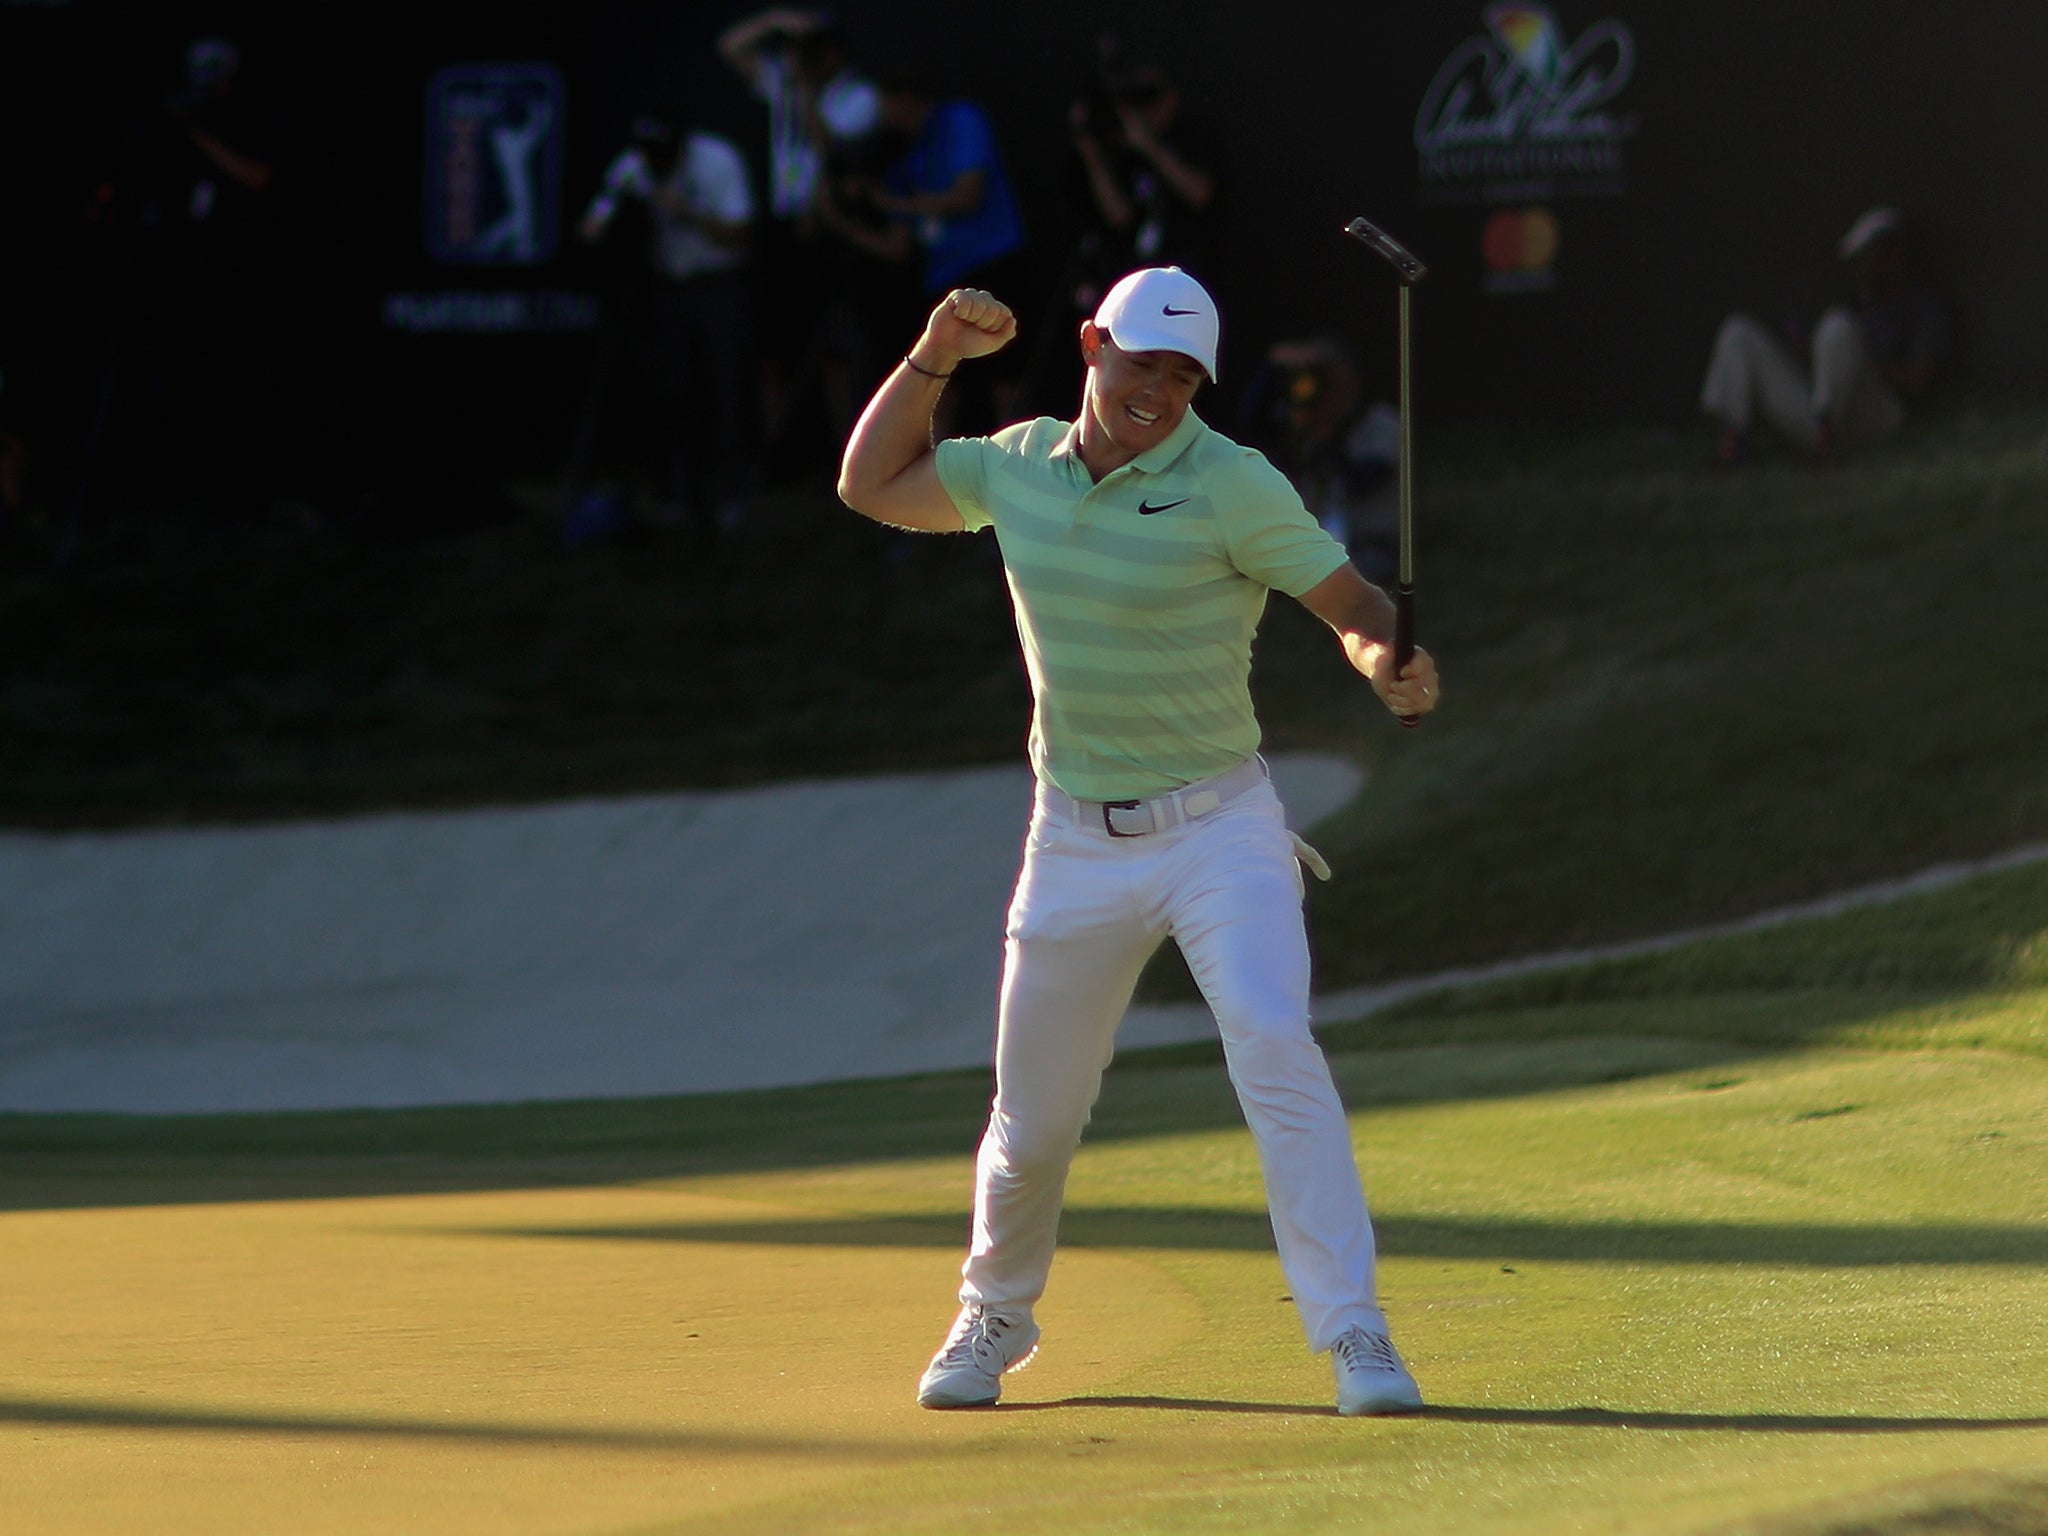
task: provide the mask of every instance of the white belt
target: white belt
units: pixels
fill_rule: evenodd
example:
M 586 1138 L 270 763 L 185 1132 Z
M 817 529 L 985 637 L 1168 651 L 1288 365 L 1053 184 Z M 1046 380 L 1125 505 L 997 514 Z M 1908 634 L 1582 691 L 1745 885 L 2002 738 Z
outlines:
M 1225 773 L 1181 787 L 1174 791 L 1145 799 L 1104 802 L 1079 800 L 1041 781 L 1038 786 L 1040 803 L 1070 819 L 1077 827 L 1119 839 L 1145 837 L 1205 817 L 1268 779 L 1264 761 L 1256 756 Z M 1289 835 L 1296 856 L 1319 880 L 1329 881 L 1332 870 L 1319 852 L 1290 830 Z
M 1104 802 L 1077 799 L 1041 782 L 1040 791 L 1043 802 L 1069 816 L 1076 824 L 1091 831 L 1098 829 L 1112 838 L 1141 837 L 1170 830 L 1210 814 L 1267 780 L 1264 763 L 1256 756 L 1223 773 L 1154 797 Z

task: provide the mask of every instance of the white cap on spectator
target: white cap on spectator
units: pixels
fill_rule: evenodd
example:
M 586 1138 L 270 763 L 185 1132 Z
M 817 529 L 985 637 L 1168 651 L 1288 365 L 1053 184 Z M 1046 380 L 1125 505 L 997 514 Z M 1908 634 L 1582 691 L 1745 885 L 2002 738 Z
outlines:
M 1201 284 L 1178 267 L 1145 268 L 1123 277 L 1105 296 L 1092 319 L 1121 349 L 1132 352 L 1169 351 L 1185 354 L 1200 363 L 1212 381 L 1217 380 L 1217 353 L 1220 321 L 1216 304 Z
M 1901 224 L 1901 217 L 1897 209 L 1890 207 L 1875 207 L 1862 214 L 1842 238 L 1838 245 L 1838 255 L 1844 259 L 1851 259 L 1865 252 L 1883 237 L 1897 232 Z

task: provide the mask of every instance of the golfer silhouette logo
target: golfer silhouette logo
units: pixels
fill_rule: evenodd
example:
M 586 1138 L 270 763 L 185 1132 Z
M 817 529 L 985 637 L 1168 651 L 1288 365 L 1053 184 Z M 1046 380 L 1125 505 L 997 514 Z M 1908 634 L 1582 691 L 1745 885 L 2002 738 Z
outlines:
M 427 116 L 426 243 L 431 257 L 443 264 L 531 265 L 551 259 L 560 239 L 563 85 L 558 71 L 546 64 L 458 65 L 440 71 L 430 84 Z

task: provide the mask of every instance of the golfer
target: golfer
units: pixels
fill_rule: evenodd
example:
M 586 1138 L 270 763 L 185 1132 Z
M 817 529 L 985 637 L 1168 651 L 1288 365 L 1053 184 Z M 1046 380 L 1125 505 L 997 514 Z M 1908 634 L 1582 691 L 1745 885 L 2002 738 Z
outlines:
M 936 306 L 916 344 L 871 400 L 846 446 L 838 490 L 850 507 L 886 525 L 934 532 L 996 530 L 1035 701 L 1029 751 L 1038 787 L 1023 862 L 1008 917 L 992 1111 L 978 1152 L 974 1223 L 955 1325 L 920 1382 L 919 1403 L 931 1409 L 988 1405 L 1039 1342 L 1033 1310 L 1048 1281 L 1067 1173 L 1140 970 L 1164 938 L 1176 940 L 1217 1019 L 1232 1080 L 1262 1160 L 1277 1248 L 1312 1350 L 1332 1352 L 1342 1413 L 1412 1411 L 1422 1395 L 1392 1344 L 1376 1295 L 1374 1239 L 1343 1109 L 1308 1022 L 1309 972 L 1299 859 L 1328 871 L 1288 830 L 1262 760 L 1248 685 L 1251 642 L 1270 588 L 1292 595 L 1333 629 L 1350 663 L 1396 714 L 1426 714 L 1438 700 L 1435 664 L 1419 650 L 1397 679 L 1392 658 L 1393 611 L 1265 458 L 1214 433 L 1190 409 L 1196 392 L 1217 375 L 1218 311 L 1208 292 L 1171 266 L 1127 275 L 1079 329 L 1086 376 L 1078 419 L 1019 422 L 989 437 L 930 441 L 932 411 L 947 378 L 1015 338 L 1013 312 L 984 290 L 956 289 Z

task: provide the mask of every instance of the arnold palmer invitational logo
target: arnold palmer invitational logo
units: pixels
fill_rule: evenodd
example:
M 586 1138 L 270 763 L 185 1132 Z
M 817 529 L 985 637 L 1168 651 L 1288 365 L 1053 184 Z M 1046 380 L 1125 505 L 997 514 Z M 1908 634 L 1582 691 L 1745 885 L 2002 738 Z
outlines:
M 1616 195 L 1625 188 L 1623 145 L 1637 131 L 1634 117 L 1615 115 L 1610 106 L 1632 79 L 1636 45 L 1628 27 L 1617 19 L 1602 20 L 1570 42 L 1549 7 L 1517 1 L 1487 5 L 1482 12 L 1486 31 L 1463 42 L 1445 59 L 1422 98 L 1414 129 L 1423 195 L 1437 201 L 1525 201 L 1532 197 Z

